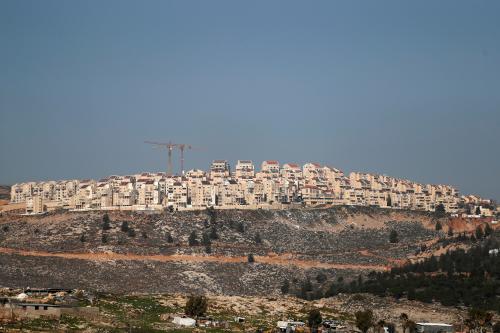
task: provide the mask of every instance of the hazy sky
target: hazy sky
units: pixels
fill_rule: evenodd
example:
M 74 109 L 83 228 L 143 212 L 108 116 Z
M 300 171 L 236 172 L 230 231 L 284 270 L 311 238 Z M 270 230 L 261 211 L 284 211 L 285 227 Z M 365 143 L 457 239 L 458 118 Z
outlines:
M 98 178 L 106 175 L 166 170 L 166 153 L 142 143 L 146 140 L 186 142 L 204 149 L 186 153 L 186 166 L 207 169 L 211 159 L 228 159 L 233 166 L 237 159 L 251 159 L 258 163 L 265 159 L 278 159 L 281 163 L 313 161 L 330 164 L 348 172 L 354 170 L 388 174 L 421 182 L 454 184 L 464 193 L 475 193 L 500 200 L 500 1 L 259 1 L 37 1 L 1 0 L 0 8 L 0 184 L 32 180 L 78 178 Z

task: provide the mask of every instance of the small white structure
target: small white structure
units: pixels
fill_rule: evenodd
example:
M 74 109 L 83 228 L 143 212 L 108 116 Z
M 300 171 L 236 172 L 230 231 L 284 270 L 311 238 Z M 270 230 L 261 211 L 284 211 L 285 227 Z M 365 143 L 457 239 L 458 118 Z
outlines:
M 494 256 L 494 255 L 498 255 L 500 250 L 500 249 L 493 249 L 489 250 L 489 255 Z
M 290 328 L 293 333 L 295 331 L 297 327 L 301 327 L 305 326 L 305 323 L 304 322 L 296 321 L 278 321 L 277 323 L 277 327 L 280 331 L 281 332 L 286 332 L 288 327 L 289 328 Z
M 452 325 L 447 324 L 443 323 L 416 323 L 417 325 L 417 332 L 422 333 L 453 333 L 454 329 Z
M 16 297 L 16 299 L 19 299 L 17 300 L 23 301 L 27 299 L 28 297 L 28 295 L 23 292 L 23 293 L 18 294 Z
M 191 318 L 185 317 L 186 318 L 180 317 L 174 317 L 173 322 L 175 324 L 180 326 L 189 327 L 195 327 L 196 323 L 196 320 Z

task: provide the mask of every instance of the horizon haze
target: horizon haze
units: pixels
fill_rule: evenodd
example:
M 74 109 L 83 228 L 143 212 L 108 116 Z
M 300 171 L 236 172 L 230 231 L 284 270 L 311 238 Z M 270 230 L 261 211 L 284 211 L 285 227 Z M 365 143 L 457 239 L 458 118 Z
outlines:
M 349 1 L 273 2 L 110 1 L 106 2 L 22 1 L 5 0 L 0 3 L 0 113 L 0 185 L 32 180 L 99 178 L 114 174 L 128 174 L 146 171 L 165 171 L 167 155 L 165 150 L 154 149 L 143 141 L 170 141 L 190 144 L 200 149 L 186 151 L 186 168 L 207 169 L 213 159 L 227 159 L 233 167 L 237 159 L 250 159 L 258 166 L 262 160 L 303 163 L 310 161 L 331 165 L 343 170 L 385 174 L 424 183 L 441 183 L 456 186 L 462 193 L 500 200 L 500 90 L 500 2 L 486 1 L 353 2 Z M 174 155 L 174 171 L 179 171 L 178 151 Z

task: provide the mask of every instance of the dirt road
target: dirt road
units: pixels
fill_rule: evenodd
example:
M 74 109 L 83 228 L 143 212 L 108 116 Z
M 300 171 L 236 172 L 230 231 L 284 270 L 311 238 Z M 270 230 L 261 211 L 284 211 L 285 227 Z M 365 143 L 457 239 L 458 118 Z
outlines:
M 94 261 L 110 261 L 114 260 L 133 261 L 150 261 L 167 262 L 171 261 L 192 262 L 208 262 L 231 263 L 243 263 L 248 261 L 246 256 L 231 257 L 227 256 L 199 255 L 184 255 L 180 254 L 166 255 L 150 255 L 122 254 L 110 252 L 97 253 L 81 252 L 78 253 L 74 252 L 58 253 L 7 248 L 0 248 L 0 254 L 14 254 L 23 256 L 42 257 L 54 257 L 68 259 L 74 259 Z M 384 265 L 354 264 L 326 263 L 318 261 L 297 259 L 292 254 L 283 254 L 281 255 L 273 254 L 268 256 L 254 256 L 255 262 L 273 265 L 288 266 L 294 266 L 306 269 L 312 268 L 341 269 L 369 270 L 384 271 L 390 268 Z

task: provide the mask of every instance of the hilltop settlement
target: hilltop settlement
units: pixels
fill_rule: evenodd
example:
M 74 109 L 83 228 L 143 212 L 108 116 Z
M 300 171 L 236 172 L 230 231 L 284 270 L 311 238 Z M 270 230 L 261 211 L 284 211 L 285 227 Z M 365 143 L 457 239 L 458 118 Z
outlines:
M 474 195 L 461 195 L 457 189 L 449 185 L 422 184 L 404 179 L 400 179 L 384 175 L 356 172 L 352 172 L 347 175 L 339 169 L 314 163 L 306 163 L 302 167 L 294 163 L 287 163 L 281 166 L 278 161 L 270 160 L 262 162 L 261 169 L 258 173 L 252 161 L 239 160 L 233 172 L 227 160 L 216 160 L 211 163 L 209 172 L 197 169 L 190 170 L 179 175 L 173 175 L 168 172 L 146 173 L 122 176 L 115 175 L 95 181 L 90 179 L 16 183 L 11 187 L 10 206 L 18 210 L 24 210 L 28 214 L 38 214 L 59 209 L 76 210 L 198 210 L 210 207 L 221 209 L 249 209 L 268 208 L 277 209 L 291 207 L 313 207 L 329 205 L 346 205 L 429 211 L 443 210 L 449 213 L 470 215 L 493 216 L 497 213 L 492 202 Z

